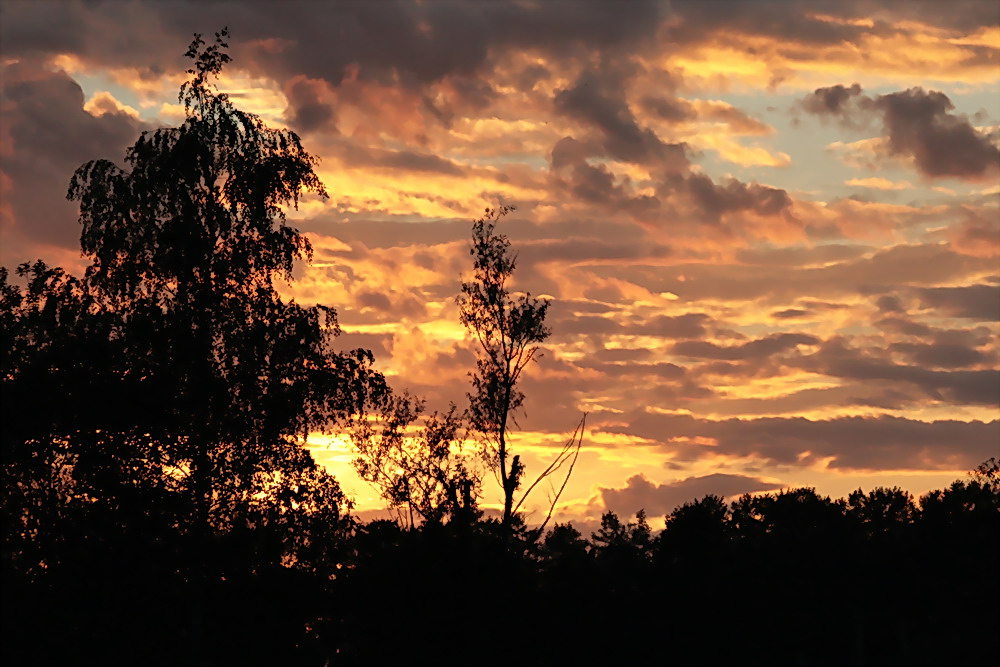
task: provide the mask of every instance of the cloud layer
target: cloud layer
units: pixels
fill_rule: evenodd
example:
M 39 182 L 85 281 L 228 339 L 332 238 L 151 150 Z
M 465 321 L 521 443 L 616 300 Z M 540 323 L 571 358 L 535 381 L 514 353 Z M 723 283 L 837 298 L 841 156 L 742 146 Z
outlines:
M 487 206 L 505 202 L 519 209 L 501 223 L 520 255 L 515 287 L 550 297 L 552 337 L 524 381 L 527 400 L 519 444 L 537 468 L 586 410 L 590 415 L 586 454 L 567 493 L 567 515 L 592 519 L 602 508 L 660 513 L 703 493 L 727 495 L 878 474 L 908 474 L 914 489 L 998 454 L 1000 275 L 998 18 L 990 3 L 884 2 L 855 1 L 826 3 L 664 2 L 328 3 L 66 3 L 56 15 L 39 3 L 8 3 L 0 27 L 3 75 L 0 102 L 0 252 L 4 266 L 39 256 L 78 268 L 76 212 L 64 196 L 73 169 L 95 157 L 119 160 L 141 131 L 180 120 L 176 97 L 190 35 L 230 26 L 234 61 L 219 83 L 241 107 L 301 134 L 331 195 L 329 202 L 306 200 L 291 219 L 314 241 L 315 259 L 285 291 L 300 302 L 336 305 L 344 331 L 341 345 L 369 347 L 396 384 L 429 396 L 432 408 L 463 399 L 475 349 L 458 324 L 454 298 L 468 266 L 468 224 Z M 329 464 L 345 476 L 344 456 L 329 454 Z

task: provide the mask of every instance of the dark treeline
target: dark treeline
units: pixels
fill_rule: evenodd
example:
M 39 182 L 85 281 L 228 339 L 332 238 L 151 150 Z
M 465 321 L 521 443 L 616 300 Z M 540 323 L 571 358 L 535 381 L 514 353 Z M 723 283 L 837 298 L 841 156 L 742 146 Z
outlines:
M 923 496 L 919 504 L 899 489 L 877 489 L 834 502 L 807 489 L 742 498 L 729 505 L 713 495 L 682 506 L 668 516 L 666 529 L 654 535 L 641 514 L 630 523 L 609 512 L 591 537 L 560 523 L 542 535 L 518 525 L 508 532 L 498 520 L 456 520 L 406 529 L 392 521 L 314 525 L 289 551 L 287 529 L 270 527 L 217 533 L 207 545 L 177 531 L 152 530 L 148 518 L 94 509 L 54 527 L 60 542 L 42 552 L 51 565 L 27 577 L 4 563 L 4 664 L 10 664 L 664 664 L 994 664 L 997 654 L 998 482 L 994 471 Z
M 197 37 L 187 53 L 193 64 L 179 97 L 188 116 L 182 126 L 143 133 L 125 156 L 125 169 L 104 159 L 88 162 L 72 176 L 68 196 L 79 203 L 85 275 L 77 277 L 39 261 L 0 271 L 2 580 L 4 664 L 105 665 L 618 664 L 993 664 L 998 654 L 1000 477 L 995 458 L 947 488 L 915 500 L 902 490 L 881 488 L 834 501 L 803 488 L 727 502 L 712 495 L 675 509 L 656 535 L 641 512 L 632 519 L 608 513 L 590 536 L 558 523 L 530 526 L 518 508 L 537 482 L 571 474 L 584 437 L 584 418 L 546 469 L 528 474 L 507 436 L 524 399 L 517 382 L 550 332 L 544 323 L 548 302 L 508 289 L 517 256 L 494 226 L 509 209 L 491 209 L 472 228 L 473 273 L 458 297 L 461 320 L 479 346 L 467 408 L 426 415 L 422 399 L 391 389 L 367 350 L 338 350 L 336 311 L 283 300 L 275 285 L 312 252 L 307 238 L 286 224 L 284 210 L 302 195 L 327 196 L 298 137 L 239 110 L 211 83 L 228 61 L 224 30 L 210 46 Z M 350 433 L 358 451 L 357 471 L 377 488 L 399 521 L 359 522 L 338 483 L 303 447 L 302 436 L 315 431 Z M 504 499 L 500 519 L 488 518 L 481 507 L 484 477 L 499 480 Z

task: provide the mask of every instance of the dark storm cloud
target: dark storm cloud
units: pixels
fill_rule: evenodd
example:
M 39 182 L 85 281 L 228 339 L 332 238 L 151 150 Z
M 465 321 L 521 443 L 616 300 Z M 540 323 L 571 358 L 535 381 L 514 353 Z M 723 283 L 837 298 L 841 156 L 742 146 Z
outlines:
M 834 115 L 844 114 L 851 99 L 861 95 L 862 90 L 860 84 L 854 83 L 851 87 L 846 87 L 840 84 L 828 87 L 822 87 L 817 89 L 802 100 L 801 105 L 806 111 L 819 115 L 829 114 Z
M 771 313 L 771 317 L 778 319 L 797 319 L 809 316 L 810 312 L 806 310 L 793 308 L 779 311 L 775 311 Z
M 137 3 L 81 1 L 61 4 L 57 13 L 44 3 L 6 3 L 0 29 L 5 52 L 13 55 L 75 53 L 99 65 L 127 65 L 150 70 L 172 72 L 193 32 L 207 33 L 229 25 L 238 62 L 282 80 L 301 74 L 339 85 L 348 65 L 356 65 L 359 78 L 398 83 L 412 88 L 453 75 L 468 77 L 487 66 L 492 54 L 515 48 L 530 47 L 562 58 L 585 52 L 633 49 L 653 38 L 666 11 L 666 3 L 631 1 L 626 12 L 611 2 L 501 2 L 479 3 L 346 0 L 332 3 L 302 2 L 169 2 Z M 472 77 L 457 83 L 456 92 L 474 101 L 485 93 Z
M 912 336 L 924 336 L 929 334 L 933 331 L 931 327 L 904 317 L 887 317 L 875 321 L 874 324 L 879 327 L 888 330 Z
M 965 116 L 953 114 L 954 106 L 946 94 L 917 87 L 872 98 L 864 94 L 857 83 L 848 88 L 840 85 L 818 89 L 800 101 L 801 107 L 808 112 L 824 117 L 836 118 L 849 127 L 861 126 L 875 114 L 881 114 L 887 154 L 912 158 L 919 173 L 929 177 L 951 177 L 969 179 L 979 179 L 997 172 L 1000 167 L 1000 153 L 995 138 L 976 129 Z
M 550 153 L 550 163 L 553 169 L 559 169 L 565 167 L 570 167 L 585 162 L 586 159 L 595 153 L 593 148 L 579 141 L 572 137 L 567 136 L 562 138 L 555 143 Z
M 702 337 L 706 335 L 706 324 L 712 319 L 705 313 L 688 313 L 677 316 L 657 316 L 647 323 L 646 328 L 657 335 L 668 338 L 689 339 Z
M 672 381 L 682 379 L 686 372 L 683 367 L 667 362 L 654 363 L 650 364 L 644 363 L 619 362 L 607 363 L 596 360 L 589 360 L 585 359 L 574 363 L 576 369 L 584 368 L 599 371 L 605 378 L 640 377 Z
M 945 94 L 916 87 L 904 91 L 881 96 L 876 101 L 877 107 L 883 111 L 883 120 L 891 154 L 912 156 L 920 172 L 931 177 L 950 176 L 963 178 L 980 177 L 995 172 L 1000 166 L 1000 151 L 989 136 L 976 130 L 967 119 L 950 113 L 954 106 Z
M 630 425 L 609 427 L 604 430 L 639 436 L 657 442 L 683 460 L 694 460 L 706 455 L 756 456 L 773 463 L 791 465 L 807 465 L 828 457 L 834 457 L 831 467 L 849 470 L 871 470 L 970 469 L 988 457 L 996 455 L 1000 434 L 1000 420 L 992 422 L 944 420 L 928 422 L 890 416 L 870 417 L 844 417 L 825 420 L 774 417 L 751 419 L 706 420 L 686 415 L 669 415 L 637 411 L 621 418 Z M 687 438 L 711 438 L 717 443 L 714 447 L 683 441 Z
M 934 343 L 928 344 L 906 343 L 895 343 L 889 346 L 891 351 L 900 353 L 913 362 L 925 367 L 953 369 L 979 365 L 989 360 L 988 356 L 973 347 L 954 343 Z
M 985 27 L 995 26 L 1000 20 L 1000 10 L 995 3 L 978 0 L 954 0 L 948 3 L 942 3 L 936 0 L 866 0 L 868 9 L 883 7 L 897 16 L 906 16 L 914 20 L 920 21 L 928 25 L 951 30 L 972 31 Z M 861 5 L 860 9 L 865 10 L 867 5 Z
M 712 319 L 704 313 L 688 313 L 675 316 L 657 315 L 647 319 L 637 319 L 624 323 L 620 314 L 612 318 L 580 313 L 578 308 L 557 299 L 551 303 L 549 313 L 553 328 L 560 334 L 612 334 L 655 337 L 672 340 L 681 340 L 701 338 L 708 335 L 708 326 Z M 605 350 L 606 355 L 623 354 L 618 350 Z M 604 361 L 622 361 L 608 358 Z
M 813 336 L 795 333 L 782 333 L 732 346 L 723 346 L 707 341 L 682 341 L 673 345 L 672 353 L 692 358 L 709 359 L 727 361 L 738 361 L 764 358 L 791 350 L 801 345 L 814 345 L 819 344 L 820 340 Z
M 590 164 L 586 159 L 595 153 L 593 146 L 570 137 L 564 137 L 555 144 L 550 154 L 550 164 L 552 168 L 552 185 L 572 198 L 600 206 L 609 211 L 616 212 L 623 211 L 640 220 L 655 215 L 662 204 L 657 197 L 646 195 L 632 195 L 629 178 L 618 179 L 604 164 Z
M 874 393 L 874 395 L 858 396 L 854 396 L 846 403 L 853 405 L 880 409 L 881 410 L 900 410 L 915 406 L 920 402 L 919 398 L 907 393 L 894 389 L 883 389 Z
M 887 313 L 905 313 L 905 309 L 902 305 L 898 296 L 892 295 L 883 295 L 877 299 L 876 304 L 880 312 Z
M 699 364 L 692 369 L 692 374 L 700 378 L 711 377 L 744 378 L 764 376 L 772 377 L 781 375 L 785 372 L 780 364 L 768 364 L 766 358 L 757 358 L 748 363 L 738 363 L 726 361 L 712 361 Z
M 659 259 L 671 256 L 671 248 L 642 238 L 624 240 L 579 237 L 530 240 L 519 242 L 518 258 L 526 263 L 563 262 L 584 264 L 615 260 Z
M 779 38 L 783 41 L 820 45 L 854 42 L 863 35 L 872 32 L 871 28 L 858 25 L 848 25 L 821 20 L 818 15 L 857 17 L 858 2 L 840 2 L 810 1 L 807 11 L 784 2 L 747 2 L 743 0 L 713 0 L 707 3 L 696 0 L 679 0 L 671 3 L 676 20 L 666 31 L 670 39 L 681 43 L 700 42 L 721 31 Z
M 649 358 L 653 353 L 647 348 L 602 348 L 590 356 L 600 363 L 618 363 L 642 361 Z
M 985 254 L 995 257 L 1000 257 L 1000 216 L 996 216 L 996 210 L 989 208 L 979 211 L 966 208 L 960 212 L 965 219 L 963 223 L 954 227 L 955 231 L 954 244 L 963 251 L 979 255 Z
M 863 382 L 880 382 L 899 385 L 908 385 L 921 390 L 926 397 L 934 401 L 960 404 L 992 406 L 1000 404 L 1000 370 L 935 370 L 921 366 L 894 363 L 881 349 L 869 350 L 850 347 L 839 337 L 824 342 L 816 353 L 800 359 L 797 363 L 804 369 L 833 377 Z M 944 360 L 944 350 L 924 350 L 924 354 Z
M 316 32 L 316 38 L 333 31 L 334 39 L 320 39 L 323 57 L 314 62 L 305 61 L 312 47 L 302 38 L 292 63 L 295 71 L 306 71 L 310 66 L 320 73 L 338 74 L 348 62 L 360 63 L 363 77 L 367 68 L 386 71 L 395 69 L 421 82 L 433 81 L 453 73 L 467 74 L 480 70 L 488 61 L 491 52 L 527 46 L 560 55 L 568 55 L 581 48 L 592 50 L 631 48 L 653 36 L 663 14 L 663 4 L 646 2 L 631 3 L 628 12 L 601 2 L 572 3 L 550 2 L 537 3 L 345 2 L 318 6 L 314 3 L 294 4 L 295 18 L 302 19 L 291 34 Z M 483 92 L 474 86 L 470 94 L 478 96 Z
M 550 70 L 544 66 L 539 64 L 532 64 L 521 70 L 516 79 L 516 85 L 519 90 L 524 92 L 533 90 L 538 83 L 549 78 L 551 74 Z
M 818 311 L 833 311 L 849 309 L 852 307 L 848 304 L 813 300 L 811 299 L 804 299 L 799 302 L 805 308 Z
M 335 113 L 332 103 L 324 99 L 326 84 L 321 81 L 308 79 L 303 77 L 298 77 L 291 80 L 284 90 L 285 96 L 288 102 L 287 120 L 296 130 L 302 133 L 308 133 L 318 130 L 335 131 Z
M 663 120 L 676 123 L 692 120 L 697 117 L 697 113 L 693 105 L 686 100 L 680 98 L 657 96 L 646 96 L 639 101 L 640 106 L 649 113 Z
M 477 76 L 467 76 L 463 77 L 454 77 L 451 81 L 451 88 L 463 102 L 478 111 L 484 110 L 497 98 L 498 94 L 494 87 L 486 80 Z
M 356 299 L 358 306 L 370 308 L 382 311 L 388 311 L 391 307 L 391 303 L 387 296 L 383 293 L 366 291 L 357 295 Z
M 782 320 L 803 319 L 819 317 L 822 311 L 839 310 L 849 308 L 849 305 L 841 304 L 803 300 L 797 305 L 801 307 L 788 308 L 771 312 L 770 316 L 775 319 Z
M 848 87 L 841 84 L 818 88 L 800 100 L 799 107 L 806 112 L 824 119 L 831 119 L 846 127 L 853 129 L 862 129 L 871 123 L 874 106 L 874 101 L 862 92 L 862 88 L 857 82 Z
M 639 509 L 644 509 L 649 516 L 661 516 L 669 513 L 678 506 L 711 494 L 726 497 L 738 496 L 742 494 L 779 489 L 781 485 L 763 481 L 757 478 L 741 475 L 717 473 L 699 477 L 691 477 L 674 482 L 659 484 L 651 482 L 641 475 L 636 475 L 628 479 L 625 488 L 600 488 L 602 501 L 607 509 L 621 515 L 634 515 Z
M 358 242 L 371 249 L 379 249 L 415 245 L 431 246 L 464 241 L 469 237 L 469 222 L 465 220 L 444 220 L 422 221 L 383 219 L 369 219 L 353 217 L 350 221 L 343 221 L 327 212 L 313 218 L 296 222 L 297 226 L 304 231 L 312 231 L 327 235 L 331 235 L 352 246 Z M 426 263 L 432 265 L 437 260 L 435 256 L 425 255 Z M 421 255 L 418 254 L 415 259 L 419 262 Z M 319 250 L 316 259 L 320 259 Z
M 582 162 L 573 166 L 571 178 L 569 184 L 571 192 L 576 197 L 586 202 L 601 204 L 607 207 L 616 208 L 629 200 L 629 196 L 625 188 L 620 184 L 615 182 L 615 176 L 603 165 L 593 165 Z
M 359 313 L 349 311 L 341 315 L 342 324 L 368 323 L 386 321 L 398 321 L 403 318 L 417 319 L 426 316 L 426 306 L 421 295 L 414 290 L 401 292 L 393 291 L 388 293 L 369 290 L 363 290 L 356 295 L 356 305 L 360 308 L 367 308 L 374 312 L 375 318 L 358 318 Z
M 622 332 L 623 327 L 617 320 L 597 315 L 579 315 L 562 312 L 559 308 L 551 307 L 547 319 L 551 324 L 553 331 L 557 331 L 561 336 L 570 335 L 603 335 L 618 334 Z M 560 302 L 554 301 L 553 307 Z
M 80 0 L 60 3 L 58 12 L 49 3 L 5 2 L 0 27 L 0 42 L 9 55 L 74 53 L 98 65 L 129 65 L 152 75 L 175 70 L 184 46 L 194 32 L 209 33 L 227 24 L 232 30 L 236 55 L 241 62 L 282 81 L 301 74 L 339 85 L 349 64 L 357 67 L 358 77 L 415 87 L 450 76 L 467 77 L 454 90 L 473 104 L 485 94 L 475 75 L 486 70 L 493 56 L 510 50 L 531 49 L 562 59 L 600 52 L 607 55 L 638 51 L 653 43 L 684 44 L 706 40 L 721 32 L 770 37 L 812 45 L 855 43 L 866 34 L 890 34 L 899 18 L 923 20 L 929 25 L 968 31 L 997 23 L 997 14 L 990 2 L 918 2 L 890 3 L 865 0 L 809 3 L 809 11 L 791 10 L 782 2 L 757 3 L 733 0 L 655 2 L 634 0 L 627 3 L 557 0 L 541 2 L 428 2 L 347 0 L 331 3 L 303 2 L 93 2 Z M 846 18 L 868 18 L 876 13 L 880 17 L 873 26 L 823 20 L 820 15 Z M 521 86 L 529 86 L 547 73 L 535 70 L 525 72 Z
M 783 42 L 813 46 L 837 46 L 847 43 L 856 43 L 867 35 L 889 35 L 907 30 L 898 24 L 905 21 L 917 21 L 938 29 L 966 32 L 995 25 L 1000 19 L 995 3 L 978 0 L 954 0 L 944 3 L 939 0 L 811 0 L 803 5 L 780 2 L 753 2 L 745 0 L 673 0 L 674 19 L 664 32 L 663 37 L 679 43 L 701 42 L 710 37 L 733 33 L 776 38 Z M 850 19 L 874 19 L 870 24 L 862 21 L 849 22 Z M 828 21 L 821 17 L 835 17 L 844 21 Z
M 681 123 L 696 120 L 706 120 L 726 123 L 733 132 L 741 134 L 770 134 L 774 129 L 736 107 L 718 103 L 709 103 L 699 108 L 689 101 L 678 97 L 655 95 L 647 95 L 638 100 L 638 106 L 648 114 L 671 123 Z
M 127 146 L 133 143 L 145 126 L 131 116 L 105 105 L 102 113 L 95 117 L 84 109 L 84 95 L 80 86 L 63 71 L 53 71 L 26 62 L 3 65 L 0 93 L 0 135 L 10 138 L 0 169 L 10 181 L 10 191 L 6 194 L 14 219 L 0 221 L 5 232 L 12 231 L 35 242 L 70 248 L 78 248 L 80 231 L 76 218 L 76 205 L 66 199 L 69 180 L 76 169 L 89 160 L 102 158 L 121 163 Z
M 699 408 L 703 413 L 718 414 L 738 414 L 744 417 L 757 416 L 794 415 L 803 411 L 817 411 L 831 408 L 860 407 L 868 408 L 876 407 L 882 410 L 901 410 L 917 406 L 923 398 L 918 395 L 880 386 L 847 385 L 808 388 L 775 397 L 763 397 L 720 395 L 716 400 L 700 401 Z
M 757 184 L 748 184 L 736 179 L 730 179 L 723 185 L 716 184 L 711 178 L 703 174 L 692 174 L 685 181 L 687 191 L 706 222 L 718 223 L 724 214 L 745 211 L 752 212 L 765 216 L 772 216 L 784 212 L 791 207 L 792 201 L 785 190 Z
M 668 166 L 671 170 L 683 169 L 687 167 L 686 147 L 682 144 L 666 144 L 649 128 L 641 127 L 629 107 L 622 87 L 624 78 L 629 73 L 615 70 L 598 72 L 590 70 L 583 73 L 571 87 L 557 91 L 553 102 L 557 112 L 599 130 L 603 150 L 606 155 L 618 160 L 647 165 Z
M 833 261 L 817 266 L 810 259 L 811 251 L 803 249 L 795 253 L 806 266 L 797 266 L 790 260 L 788 266 L 777 260 L 772 266 L 763 262 L 750 265 L 729 264 L 720 267 L 707 264 L 687 264 L 683 270 L 686 280 L 682 282 L 668 272 L 648 267 L 617 267 L 615 276 L 642 284 L 655 292 L 671 291 L 687 303 L 709 298 L 733 301 L 764 298 L 787 301 L 809 294 L 815 298 L 854 294 L 877 295 L 893 292 L 903 285 L 922 287 L 957 281 L 989 269 L 995 261 L 958 253 L 944 245 L 926 244 L 922 245 L 899 245 L 842 261 Z
M 702 313 L 687 313 L 682 315 L 674 316 L 658 315 L 638 325 L 627 326 L 626 331 L 630 334 L 637 335 L 656 336 L 671 339 L 693 339 L 705 337 L 708 333 L 706 326 L 712 319 L 709 315 Z
M 431 153 L 419 153 L 407 150 L 389 150 L 359 146 L 355 144 L 350 144 L 343 149 L 341 156 L 352 168 L 363 167 L 382 168 L 414 172 L 424 172 L 435 173 L 452 176 L 462 176 L 465 172 L 462 166 L 455 162 Z
M 985 284 L 976 284 L 956 287 L 938 287 L 922 288 L 917 291 L 923 307 L 934 309 L 947 316 L 992 322 L 1000 322 L 1000 286 Z

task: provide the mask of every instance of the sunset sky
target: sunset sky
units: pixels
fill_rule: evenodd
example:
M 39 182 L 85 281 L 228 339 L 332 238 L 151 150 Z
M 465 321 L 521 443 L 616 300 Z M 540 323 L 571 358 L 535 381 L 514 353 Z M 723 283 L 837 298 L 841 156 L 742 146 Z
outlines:
M 833 2 L 387 1 L 323 3 L 31 2 L 0 2 L 0 264 L 8 267 L 36 258 L 82 272 L 76 210 L 64 197 L 73 169 L 93 158 L 120 160 L 141 131 L 181 121 L 177 98 L 192 34 L 229 26 L 232 61 L 219 84 L 240 107 L 299 134 L 319 165 L 330 200 L 308 199 L 290 217 L 312 240 L 316 256 L 283 291 L 289 298 L 338 308 L 344 348 L 369 347 L 394 386 L 426 397 L 432 410 L 463 402 L 475 351 L 459 323 L 455 297 L 470 269 L 469 228 L 487 205 L 517 206 L 499 226 L 519 253 L 516 288 L 550 298 L 551 337 L 522 385 L 527 397 L 514 447 L 525 454 L 530 479 L 588 412 L 585 445 L 558 518 L 588 525 L 606 509 L 660 518 L 678 503 L 712 492 L 724 496 L 807 485 L 837 497 L 859 487 L 900 485 L 917 494 L 944 485 L 1000 451 L 1000 2 L 984 1 Z M 348 448 L 314 435 L 314 455 L 331 468 L 364 511 L 381 507 L 376 494 L 353 476 Z M 484 501 L 494 507 L 502 494 L 490 483 Z M 547 490 L 527 504 L 538 518 Z

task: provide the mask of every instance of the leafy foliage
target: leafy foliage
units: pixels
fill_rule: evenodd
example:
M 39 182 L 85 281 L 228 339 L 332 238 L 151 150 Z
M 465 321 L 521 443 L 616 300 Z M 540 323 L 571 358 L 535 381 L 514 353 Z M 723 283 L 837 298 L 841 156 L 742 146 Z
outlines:
M 313 468 L 310 459 L 297 453 L 297 438 L 308 431 L 327 428 L 360 410 L 371 393 L 383 391 L 382 379 L 370 370 L 371 354 L 363 349 L 343 354 L 334 352 L 333 339 L 339 331 L 334 310 L 320 306 L 309 308 L 282 301 L 275 287 L 275 278 L 290 279 L 293 261 L 311 256 L 309 240 L 287 224 L 283 207 L 296 204 L 303 191 L 327 196 L 313 169 L 316 162 L 292 131 L 268 129 L 259 117 L 239 110 L 210 82 L 228 60 L 224 30 L 208 48 L 197 35 L 187 53 L 195 62 L 178 96 L 189 116 L 181 126 L 144 133 L 126 155 L 127 172 L 104 160 L 83 165 L 70 182 L 69 197 L 79 200 L 83 251 L 94 260 L 86 276 L 98 299 L 123 321 L 129 358 L 140 360 L 146 378 L 160 378 L 160 441 L 174 467 L 188 470 L 207 519 L 229 523 L 239 511 L 233 501 L 247 503 L 264 488 L 276 488 Z
M 400 517 L 408 526 L 413 526 L 417 517 L 424 522 L 440 522 L 450 519 L 470 520 L 479 515 L 476 504 L 481 492 L 481 477 L 474 460 L 462 452 L 464 439 L 458 434 L 463 425 L 463 415 L 453 403 L 444 414 L 436 412 L 426 418 L 418 433 L 415 426 L 424 411 L 424 402 L 405 393 L 387 398 L 379 414 L 380 430 L 371 419 L 362 420 L 351 435 L 359 454 L 354 463 L 361 478 L 377 487 L 390 508 L 400 510 Z
M 275 281 L 290 278 L 294 261 L 310 257 L 309 240 L 287 224 L 284 207 L 296 205 L 302 193 L 327 196 L 314 170 L 315 162 L 292 131 L 268 129 L 258 116 L 241 111 L 211 83 L 228 59 L 224 30 L 208 48 L 197 35 L 187 54 L 195 62 L 179 95 L 188 116 L 181 126 L 143 133 L 125 155 L 125 170 L 104 159 L 82 165 L 71 179 L 68 196 L 79 202 L 83 252 L 92 262 L 81 280 L 39 263 L 18 268 L 24 289 L 10 282 L 6 269 L 0 276 L 3 334 L 3 424 L 4 508 L 15 519 L 5 534 L 6 553 L 28 571 L 39 566 L 41 545 L 61 538 L 68 523 L 101 511 L 106 521 L 134 530 L 139 520 L 155 531 L 236 531 L 255 526 L 282 535 L 279 557 L 298 563 L 317 542 L 304 536 L 309 524 L 320 521 L 335 533 L 349 505 L 336 481 L 317 465 L 300 441 L 309 431 L 331 429 L 387 392 L 367 350 L 336 352 L 337 319 L 332 307 L 304 307 L 280 298 Z M 47 566 L 60 550 L 50 549 Z

